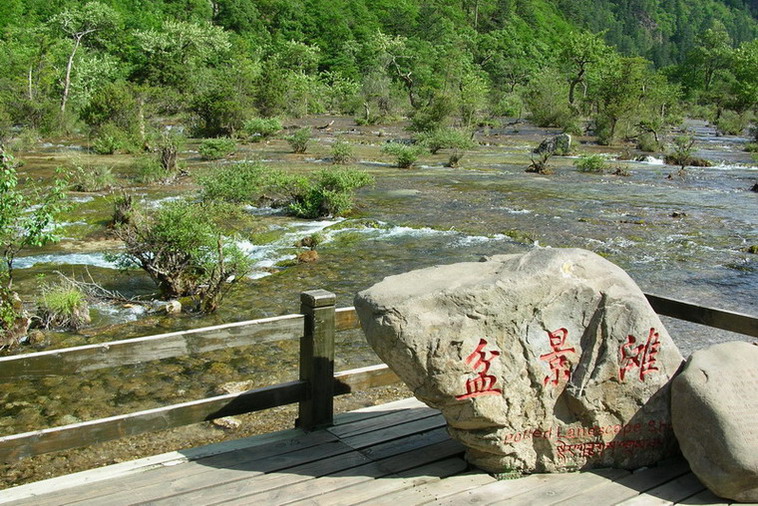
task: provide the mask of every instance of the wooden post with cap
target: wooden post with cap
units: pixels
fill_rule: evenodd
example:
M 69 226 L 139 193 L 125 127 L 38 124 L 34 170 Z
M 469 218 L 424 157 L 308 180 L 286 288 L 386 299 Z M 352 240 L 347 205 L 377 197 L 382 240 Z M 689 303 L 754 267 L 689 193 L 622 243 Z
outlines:
M 304 333 L 300 343 L 300 379 L 306 382 L 306 399 L 299 404 L 299 415 L 296 425 L 306 430 L 310 430 L 331 425 L 333 421 L 334 370 L 335 312 L 336 295 L 323 289 L 301 292 L 301 312 L 304 316 Z

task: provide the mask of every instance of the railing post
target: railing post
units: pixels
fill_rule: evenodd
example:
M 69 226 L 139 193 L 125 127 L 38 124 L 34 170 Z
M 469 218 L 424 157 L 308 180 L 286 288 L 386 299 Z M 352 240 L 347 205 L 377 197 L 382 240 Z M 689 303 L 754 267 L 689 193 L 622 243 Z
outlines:
M 300 379 L 307 382 L 306 391 L 306 399 L 299 404 L 299 417 L 295 425 L 306 430 L 332 425 L 333 417 L 335 313 L 336 296 L 332 293 L 324 290 L 314 290 L 301 293 L 301 313 L 305 316 L 304 325 L 304 333 L 300 345 Z

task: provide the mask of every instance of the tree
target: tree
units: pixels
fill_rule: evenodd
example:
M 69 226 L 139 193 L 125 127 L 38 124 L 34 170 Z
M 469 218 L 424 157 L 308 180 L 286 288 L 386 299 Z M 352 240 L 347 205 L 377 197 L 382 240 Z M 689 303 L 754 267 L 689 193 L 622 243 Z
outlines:
M 25 192 L 18 189 L 18 178 L 13 157 L 0 147 L 0 254 L 2 254 L 2 265 L 0 265 L 0 275 L 6 288 L 11 290 L 13 279 L 13 263 L 19 252 L 30 247 L 38 247 L 57 240 L 56 234 L 50 227 L 55 217 L 63 208 L 64 191 L 67 183 L 64 178 L 56 178 L 51 185 L 42 192 L 37 189 Z
M 71 85 L 71 77 L 74 66 L 74 59 L 84 39 L 90 37 L 95 33 L 117 27 L 119 20 L 117 13 L 109 7 L 99 2 L 89 2 L 81 7 L 75 7 L 64 10 L 51 20 L 51 24 L 73 41 L 73 45 L 69 54 L 67 61 L 60 108 L 61 113 L 65 113 Z
M 232 47 L 229 34 L 220 27 L 209 24 L 201 24 L 190 22 L 165 20 L 160 30 L 153 29 L 136 31 L 135 36 L 140 53 L 140 58 L 136 66 L 134 80 L 155 85 L 165 85 L 185 89 L 192 76 L 201 66 L 222 60 Z
M 602 34 L 595 34 L 584 31 L 576 31 L 570 33 L 562 49 L 559 57 L 568 66 L 569 78 L 569 90 L 568 99 L 570 105 L 575 106 L 575 90 L 578 85 L 585 85 L 585 95 L 586 93 L 586 82 L 587 72 L 602 61 L 612 52 L 602 39 Z
M 127 224 L 116 228 L 117 235 L 125 244 L 126 251 L 115 258 L 123 268 L 136 266 L 143 269 L 154 281 L 163 295 L 168 298 L 191 296 L 197 299 L 199 310 L 204 313 L 214 312 L 234 281 L 244 277 L 251 267 L 250 261 L 236 245 L 222 236 L 216 225 L 208 219 L 209 212 L 202 205 L 179 201 L 165 205 L 150 215 L 134 210 Z
M 690 54 L 688 59 L 690 65 L 697 69 L 697 74 L 702 77 L 703 86 L 704 91 L 708 92 L 718 71 L 729 67 L 733 51 L 732 44 L 732 40 L 723 24 L 716 20 L 713 27 L 706 30 L 699 39 L 699 43 L 694 47 Z
M 57 178 L 42 197 L 39 192 L 22 192 L 18 187 L 18 180 L 13 157 L 0 147 L 0 252 L 2 256 L 2 265 L 0 265 L 0 349 L 17 344 L 29 327 L 29 318 L 25 315 L 21 301 L 13 289 L 13 263 L 19 252 L 30 247 L 41 246 L 58 238 L 50 227 L 55 215 L 63 208 L 62 203 L 66 182 Z

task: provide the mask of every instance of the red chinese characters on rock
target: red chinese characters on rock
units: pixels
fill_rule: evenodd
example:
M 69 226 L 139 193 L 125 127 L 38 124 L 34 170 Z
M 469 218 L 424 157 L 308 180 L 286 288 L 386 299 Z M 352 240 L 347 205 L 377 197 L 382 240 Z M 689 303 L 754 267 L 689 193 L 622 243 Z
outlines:
M 654 371 L 658 371 L 656 365 L 656 356 L 660 348 L 660 334 L 653 328 L 651 328 L 647 339 L 644 344 L 636 344 L 637 338 L 632 335 L 628 335 L 626 343 L 621 345 L 620 352 L 619 380 L 624 381 L 626 373 L 634 369 L 639 369 L 639 380 L 644 381 L 646 375 Z
M 502 390 L 493 387 L 498 378 L 487 374 L 491 366 L 492 359 L 500 355 L 500 351 L 483 351 L 488 344 L 485 339 L 481 339 L 475 350 L 465 359 L 465 363 L 471 366 L 474 371 L 477 372 L 477 376 L 467 380 L 465 385 L 466 393 L 462 395 L 456 396 L 457 401 L 485 395 L 498 395 L 502 394 Z
M 571 373 L 570 362 L 566 356 L 570 353 L 575 353 L 575 348 L 570 348 L 566 347 L 566 343 L 568 335 L 568 331 L 565 327 L 552 332 L 548 332 L 549 342 L 552 351 L 540 356 L 541 360 L 547 361 L 550 368 L 551 375 L 546 376 L 543 381 L 543 385 L 550 383 L 553 385 L 558 385 L 562 377 L 568 379 Z

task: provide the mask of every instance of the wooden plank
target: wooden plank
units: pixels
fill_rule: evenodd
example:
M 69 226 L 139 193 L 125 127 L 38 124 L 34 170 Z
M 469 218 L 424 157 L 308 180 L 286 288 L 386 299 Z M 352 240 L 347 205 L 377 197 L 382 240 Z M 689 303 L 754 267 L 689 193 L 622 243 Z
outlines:
M 619 469 L 598 469 L 579 473 L 555 474 L 542 486 L 535 490 L 509 497 L 507 501 L 503 496 L 497 496 L 486 502 L 490 504 L 505 504 L 517 506 L 523 506 L 537 504 L 545 505 L 554 503 L 564 498 L 575 495 L 579 492 L 596 486 L 611 480 L 616 480 L 630 474 L 628 471 Z
M 208 484 L 208 486 L 177 495 L 151 500 L 151 505 L 176 505 L 180 506 L 190 504 L 216 504 L 221 502 L 257 494 L 255 501 L 263 504 L 270 503 L 261 501 L 261 496 L 273 490 L 291 487 L 299 483 L 313 480 L 325 475 L 354 468 L 371 462 L 365 457 L 356 451 L 347 453 L 274 472 L 256 476 L 250 476 L 233 481 L 220 483 L 216 482 Z M 103 499 L 112 499 L 108 497 Z
M 0 383 L 17 381 L 30 378 L 57 375 L 73 375 L 88 371 L 134 364 L 186 355 L 244 346 L 259 343 L 299 338 L 303 332 L 304 315 L 289 315 L 278 317 L 242 322 L 125 340 L 4 357 L 0 357 Z
M 253 448 L 267 445 L 268 443 L 285 441 L 288 445 L 304 434 L 299 428 L 275 432 L 178 451 L 112 465 L 24 485 L 0 492 L 0 504 L 20 500 L 45 494 L 52 490 L 58 490 L 60 494 L 64 494 L 60 501 L 65 500 L 65 490 L 83 485 L 116 478 L 128 479 L 130 475 L 163 466 L 174 466 L 179 464 L 241 449 Z M 414 409 L 428 410 L 429 408 L 415 398 L 411 397 L 383 404 L 365 407 L 349 412 L 336 415 L 335 419 L 336 427 L 383 417 L 393 413 L 406 413 Z M 144 482 L 150 475 L 143 475 L 138 479 Z M 83 491 L 76 491 L 76 496 L 82 495 Z M 54 500 L 49 504 L 58 504 L 59 500 Z
M 701 306 L 682 301 L 651 294 L 645 294 L 655 312 L 659 314 L 730 331 L 748 335 L 758 338 L 758 318 L 750 315 L 719 309 Z
M 302 436 L 303 432 L 297 428 L 283 431 L 268 433 L 235 440 L 221 442 L 199 447 L 186 449 L 119 463 L 35 482 L 3 490 L 0 494 L 0 504 L 37 497 L 33 504 L 42 504 L 37 496 L 47 494 L 52 490 L 56 491 L 55 502 L 49 504 L 58 504 L 63 501 L 58 497 L 65 494 L 68 489 L 85 486 L 89 487 L 94 484 L 109 480 L 126 479 L 134 474 L 169 466 L 174 466 L 202 458 L 230 452 L 244 448 L 254 448 L 268 445 L 275 442 L 288 441 Z M 80 496 L 82 492 L 74 492 L 75 496 Z
M 379 430 L 369 432 L 341 438 L 342 441 L 356 449 L 362 448 L 394 440 L 405 437 L 411 434 L 431 431 L 432 429 L 444 428 L 446 424 L 444 418 L 440 415 L 436 415 L 411 422 L 385 427 Z
M 326 429 L 333 434 L 342 438 L 353 436 L 381 429 L 385 427 L 422 419 L 432 416 L 439 415 L 440 411 L 427 407 L 410 410 L 396 411 L 387 413 L 379 416 L 349 423 L 342 424 Z
M 322 476 L 343 471 L 348 474 L 358 473 L 363 476 L 368 468 L 358 472 L 354 468 L 369 464 L 370 460 L 361 453 L 352 452 L 306 464 L 287 468 L 278 472 L 232 481 L 226 481 L 221 484 L 211 481 L 208 487 L 197 489 L 181 495 L 176 495 L 166 499 L 150 501 L 154 504 L 170 505 L 177 504 L 211 504 L 226 500 L 257 494 L 255 502 L 263 501 L 261 494 L 280 487 L 288 487 L 287 494 L 290 495 L 289 487 L 301 482 L 315 479 Z M 448 442 L 436 445 L 432 448 L 425 447 L 428 442 L 418 439 L 410 446 L 406 446 L 396 451 L 403 454 L 403 458 L 389 468 L 385 461 L 375 468 L 376 472 L 387 474 L 408 468 L 414 459 L 417 463 L 420 457 L 425 463 L 432 459 L 440 459 L 455 453 L 460 453 L 461 449 L 458 445 Z M 407 453 L 415 450 L 419 453 L 411 458 Z M 196 479 L 194 484 L 200 483 Z
M 454 443 L 458 446 L 459 453 L 463 453 L 464 449 L 458 442 L 451 440 L 445 426 L 434 430 L 409 435 L 405 437 L 373 445 L 362 450 L 363 454 L 375 460 L 379 460 L 403 451 L 407 451 L 408 448 L 419 444 L 426 445 L 449 442 Z
M 314 290 L 301 293 L 301 312 L 305 315 L 303 336 L 300 341 L 300 380 L 306 383 L 306 398 L 299 403 L 299 414 L 296 425 L 307 430 L 328 426 L 333 423 L 335 314 L 335 294 L 322 290 Z
M 357 313 L 354 307 L 336 308 L 335 317 L 336 330 L 341 331 L 352 330 L 361 328 Z
M 693 473 L 688 473 L 637 496 L 618 503 L 619 505 L 630 506 L 655 505 L 668 505 L 676 503 L 703 491 L 705 488 Z
M 338 372 L 334 376 L 334 391 L 335 395 L 339 395 L 366 390 L 370 388 L 389 385 L 398 383 L 402 380 L 385 364 L 375 365 Z
M 415 504 L 422 504 L 437 501 L 454 494 L 459 494 L 497 481 L 490 475 L 482 471 L 472 471 L 465 473 L 447 477 L 439 481 L 435 481 L 422 485 L 405 489 L 373 499 L 372 504 L 379 506 L 393 506 Z
M 105 504 L 132 504 L 140 502 L 148 502 L 155 504 L 161 501 L 174 504 L 187 504 L 185 495 L 215 486 L 223 487 L 241 480 L 248 480 L 272 472 L 322 460 L 333 456 L 354 453 L 351 448 L 338 441 L 333 441 L 285 454 L 272 455 L 265 458 L 253 458 L 254 454 L 249 455 L 248 460 L 231 465 L 203 466 L 202 472 L 190 473 L 179 471 L 166 480 L 168 473 L 164 473 L 163 481 L 146 486 L 140 486 L 127 490 L 121 490 L 84 501 L 72 503 L 78 506 L 99 506 Z M 194 465 L 193 470 L 198 468 Z
M 492 504 L 500 503 L 509 504 L 512 499 L 515 503 L 519 496 L 524 503 L 530 498 L 544 498 L 544 491 L 556 490 L 563 486 L 572 487 L 582 487 L 581 483 L 587 483 L 585 474 L 592 476 L 589 481 L 594 485 L 609 477 L 621 477 L 627 471 L 611 470 L 599 470 L 600 474 L 582 473 L 534 474 L 521 478 L 506 480 L 500 480 L 478 488 L 451 495 L 437 502 L 436 504 L 454 506 L 463 503 Z M 533 504 L 540 504 L 536 500 Z
M 310 480 L 299 482 L 287 487 L 275 489 L 242 497 L 233 498 L 229 500 L 228 504 L 248 505 L 253 504 L 282 504 L 311 498 L 317 495 L 361 484 L 371 484 L 374 479 L 391 474 L 401 472 L 460 454 L 460 447 L 452 441 L 446 441 L 428 446 L 410 447 L 410 451 L 398 454 L 384 460 L 373 462 Z
M 715 506 L 727 506 L 732 502 L 717 496 L 711 491 L 706 489 L 699 493 L 685 499 L 676 503 L 688 506 L 700 506 L 704 505 Z M 750 506 L 750 503 L 734 503 L 743 506 Z M 754 503 L 752 506 L 756 506 Z
M 170 428 L 269 408 L 297 402 L 304 398 L 305 386 L 300 380 L 287 383 L 253 390 L 238 394 L 230 394 L 122 415 L 8 436 L 0 438 L 0 461 L 9 462 L 30 456 L 112 440 L 117 438 Z
M 111 480 L 98 480 L 91 485 L 86 482 L 79 486 L 63 490 L 52 488 L 37 490 L 37 494 L 55 492 L 43 497 L 36 497 L 36 502 L 32 501 L 28 504 L 49 506 L 72 503 L 80 500 L 97 498 L 107 494 L 114 494 L 118 492 L 136 490 L 140 488 L 164 484 L 173 480 L 211 471 L 215 469 L 236 468 L 256 460 L 265 460 L 302 451 L 325 444 L 339 441 L 336 437 L 324 431 L 305 433 L 296 429 L 293 437 L 280 440 L 270 440 L 261 445 L 253 445 L 224 453 L 216 454 L 200 459 L 184 462 L 169 462 L 166 466 L 160 465 L 141 473 L 136 473 L 125 476 L 118 476 Z
M 339 425 L 376 417 L 383 416 L 388 413 L 393 412 L 405 411 L 419 407 L 424 407 L 426 406 L 414 398 L 407 398 L 383 404 L 368 406 L 351 411 L 335 415 L 335 426 Z
M 429 464 L 401 473 L 382 477 L 375 480 L 328 492 L 300 501 L 296 501 L 289 504 L 321 506 L 327 504 L 331 506 L 353 505 L 368 502 L 373 502 L 377 498 L 390 493 L 431 482 L 464 471 L 467 467 L 466 462 L 459 458 L 451 458 Z
M 579 493 L 557 502 L 554 504 L 591 504 L 595 506 L 612 505 L 624 500 L 629 499 L 678 477 L 690 472 L 689 464 L 683 458 L 679 458 L 635 472 L 616 481 L 608 481 L 598 486 L 583 490 Z

